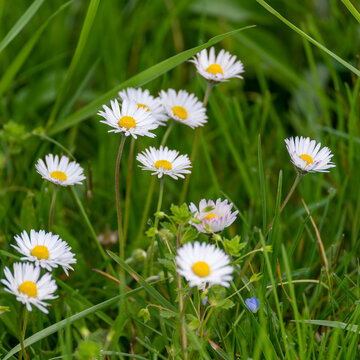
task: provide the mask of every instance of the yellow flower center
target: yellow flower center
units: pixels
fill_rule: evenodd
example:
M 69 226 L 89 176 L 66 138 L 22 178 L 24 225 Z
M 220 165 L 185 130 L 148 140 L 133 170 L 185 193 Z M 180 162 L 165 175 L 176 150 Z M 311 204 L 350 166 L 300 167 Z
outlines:
M 139 103 L 137 103 L 138 107 L 138 109 L 142 107 L 146 109 L 147 112 L 151 110 L 150 109 L 147 105 Z
M 134 118 L 130 116 L 123 116 L 119 121 L 118 123 L 120 127 L 125 127 L 128 131 L 131 128 L 136 127 L 136 122 Z
M 50 175 L 51 177 L 60 181 L 64 181 L 67 180 L 67 176 L 65 172 L 61 171 L 52 171 Z
M 170 162 L 166 160 L 159 160 L 155 162 L 155 166 L 158 170 L 161 166 L 164 170 L 170 170 L 172 169 L 172 165 L 171 162 Z
M 204 218 L 205 220 L 209 220 L 215 217 L 217 217 L 217 215 L 213 213 L 211 213 L 207 214 Z
M 313 163 L 313 158 L 309 155 L 305 154 L 301 154 L 303 155 L 298 156 L 302 159 L 306 161 L 306 166 L 307 166 L 312 163 Z
M 223 74 L 223 71 L 220 65 L 218 64 L 212 64 L 205 70 L 209 73 L 212 73 L 213 75 L 217 75 L 218 73 Z
M 180 119 L 185 120 L 186 120 L 188 115 L 187 111 L 184 107 L 180 106 L 174 106 L 172 109 L 174 116 L 178 116 Z
M 37 295 L 37 289 L 36 284 L 32 281 L 25 281 L 19 286 L 18 290 L 23 293 L 29 296 L 30 297 L 36 297 Z
M 42 245 L 36 245 L 31 251 L 31 255 L 36 256 L 39 260 L 42 259 L 48 259 L 49 257 L 49 252 L 47 247 Z
M 209 275 L 210 273 L 210 268 L 208 264 L 206 262 L 202 261 L 197 261 L 192 267 L 193 272 L 200 277 L 205 277 Z

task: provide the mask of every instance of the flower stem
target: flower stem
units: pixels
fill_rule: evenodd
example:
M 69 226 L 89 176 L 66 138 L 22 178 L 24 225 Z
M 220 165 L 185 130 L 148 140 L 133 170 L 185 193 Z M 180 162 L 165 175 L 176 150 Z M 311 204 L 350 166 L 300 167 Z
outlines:
M 122 223 L 121 210 L 120 201 L 119 180 L 119 173 L 122 154 L 126 137 L 127 136 L 123 135 L 122 136 L 118 152 L 115 171 L 115 187 L 116 199 L 117 217 L 118 227 L 119 249 L 119 255 L 122 260 L 124 260 L 124 253 L 125 247 L 124 240 L 122 232 Z
M 28 319 L 28 311 L 23 304 L 21 307 L 19 317 L 19 327 L 20 339 L 21 351 L 19 355 L 19 360 L 23 359 L 22 358 L 23 355 L 25 357 L 23 358 L 29 359 L 25 349 L 24 342 L 26 330 Z M 21 322 L 23 323 L 22 328 L 21 326 Z
M 201 128 L 199 125 L 196 130 L 195 138 L 193 144 L 191 155 L 191 158 L 190 158 L 192 166 L 193 166 L 196 157 L 199 140 L 199 139 Z M 187 192 L 188 190 L 190 178 L 191 174 L 188 174 L 185 179 L 182 190 L 180 200 L 180 204 L 181 204 L 185 201 Z M 207 83 L 207 87 L 205 93 L 203 101 L 203 107 L 205 107 L 206 108 L 212 88 L 213 88 L 214 84 L 210 83 Z
M 175 122 L 173 121 L 175 120 L 172 120 L 167 129 L 166 132 L 165 132 L 161 142 L 161 145 L 164 146 L 167 141 L 168 138 L 171 131 L 173 127 Z
M 281 214 L 281 213 L 289 200 L 294 192 L 294 191 L 301 179 L 302 175 L 299 171 L 289 192 L 281 205 L 279 210 L 279 214 Z M 268 226 L 266 232 L 266 236 L 269 233 L 271 228 L 272 228 L 275 218 L 276 217 L 274 217 Z
M 160 179 L 160 186 L 159 195 L 156 212 L 158 213 L 161 209 L 162 202 L 163 198 L 164 182 L 165 179 L 164 176 Z M 156 235 L 155 234 L 152 238 L 150 248 L 149 260 L 150 262 L 149 266 L 150 268 L 150 276 L 154 275 L 153 274 L 153 255 Z M 159 217 L 157 216 L 156 215 L 155 220 L 154 227 L 157 228 L 158 226 L 159 221 Z
M 56 198 L 57 192 L 58 187 L 55 184 L 54 188 L 51 203 L 50 209 L 49 222 L 49 232 L 52 232 L 53 226 L 53 220 L 55 205 Z

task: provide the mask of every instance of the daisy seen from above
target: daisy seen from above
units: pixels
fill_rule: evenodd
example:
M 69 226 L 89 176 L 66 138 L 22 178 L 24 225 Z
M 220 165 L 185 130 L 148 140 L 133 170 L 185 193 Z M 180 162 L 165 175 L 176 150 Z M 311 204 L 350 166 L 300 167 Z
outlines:
M 201 200 L 199 204 L 199 208 L 196 207 L 194 203 L 190 203 L 189 210 L 193 213 L 195 218 L 201 221 L 201 224 L 192 223 L 193 227 L 194 225 L 198 231 L 204 233 L 212 233 L 221 232 L 225 228 L 231 225 L 236 219 L 237 213 L 238 215 L 238 210 L 231 212 L 233 205 L 231 202 L 229 205 L 227 200 L 221 201 L 220 197 L 216 202 L 212 200 L 207 201 L 204 199 Z
M 296 136 L 295 139 L 292 137 L 288 139 L 285 139 L 286 146 L 290 156 L 292 162 L 295 166 L 301 173 L 316 172 L 329 172 L 328 168 L 329 169 L 336 166 L 335 164 L 330 161 L 333 155 L 328 147 L 321 148 L 321 143 L 316 143 L 316 141 L 309 138 L 300 137 Z
M 175 179 L 179 178 L 184 178 L 184 174 L 190 174 L 191 163 L 187 155 L 179 155 L 179 152 L 175 150 L 170 150 L 166 147 L 160 146 L 160 149 L 155 149 L 153 146 L 138 154 L 136 158 L 142 165 L 138 166 L 144 170 L 152 171 L 152 175 L 156 175 L 161 179 L 165 174 Z
M 51 300 L 58 297 L 53 294 L 57 290 L 57 286 L 50 273 L 45 273 L 40 279 L 40 267 L 34 265 L 30 263 L 14 263 L 13 267 L 14 273 L 13 275 L 7 266 L 4 270 L 5 278 L 0 281 L 5 285 L 5 291 L 15 295 L 17 300 L 26 306 L 28 311 L 32 311 L 32 304 L 46 314 L 48 313 L 46 307 L 50 305 L 43 300 Z
M 177 94 L 174 89 L 170 89 L 166 92 L 162 90 L 159 95 L 163 106 L 168 116 L 176 121 L 186 125 L 193 129 L 199 126 L 203 126 L 207 121 L 206 109 L 203 105 L 194 94 L 190 94 L 184 90 L 180 90 Z
M 140 88 L 137 89 L 133 88 L 128 88 L 118 93 L 121 100 L 134 101 L 137 103 L 138 108 L 142 107 L 148 112 L 152 114 L 156 122 L 160 125 L 165 125 L 166 121 L 168 120 L 168 116 L 166 114 L 161 102 L 159 98 L 154 98 L 150 93 L 148 89 L 143 90 Z
M 83 174 L 84 170 L 77 162 L 71 160 L 66 156 L 59 157 L 58 155 L 48 154 L 45 158 L 45 163 L 42 159 L 38 159 L 38 161 L 35 165 L 37 172 L 41 175 L 43 179 L 50 181 L 56 185 L 67 186 L 77 184 L 82 184 L 82 181 L 86 179 L 85 175 Z
M 76 263 L 76 259 L 74 258 L 74 254 L 70 251 L 71 247 L 57 235 L 50 233 L 52 232 L 46 233 L 43 229 L 38 232 L 32 229 L 29 236 L 27 232 L 23 231 L 20 235 L 16 235 L 15 238 L 17 244 L 12 246 L 20 253 L 25 256 L 20 259 L 27 261 L 34 262 L 36 266 L 39 266 L 49 271 L 61 265 L 67 276 L 68 274 L 68 269 L 73 270 L 70 264 Z
M 215 54 L 215 50 L 213 46 L 208 53 L 206 48 L 202 50 L 202 51 L 198 53 L 189 61 L 194 63 L 198 73 L 202 76 L 208 81 L 214 83 L 223 82 L 235 77 L 242 79 L 244 78 L 240 75 L 245 71 L 243 65 L 241 61 L 236 59 L 237 57 L 222 49 L 216 57 Z
M 224 251 L 216 247 L 212 244 L 202 243 L 196 242 L 193 244 L 189 242 L 178 249 L 176 258 L 175 260 L 178 267 L 176 271 L 188 281 L 190 287 L 198 286 L 203 289 L 208 283 L 208 286 L 217 285 L 228 287 L 229 283 L 232 279 L 233 267 L 229 265 L 230 263 L 230 258 Z
M 159 125 L 150 111 L 141 106 L 139 107 L 135 101 L 127 99 L 123 100 L 121 107 L 116 99 L 111 101 L 111 110 L 108 106 L 104 105 L 103 106 L 104 111 L 99 111 L 98 115 L 102 116 L 105 120 L 101 120 L 100 122 L 108 125 L 113 128 L 107 132 L 123 133 L 126 136 L 132 135 L 136 140 L 138 136 L 147 136 L 152 138 L 157 136 L 149 131 L 155 130 Z

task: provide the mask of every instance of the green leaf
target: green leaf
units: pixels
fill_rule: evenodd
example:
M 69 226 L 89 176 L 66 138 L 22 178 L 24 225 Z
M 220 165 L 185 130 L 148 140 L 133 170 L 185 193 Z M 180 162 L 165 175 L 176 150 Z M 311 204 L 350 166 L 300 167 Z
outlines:
M 163 318 L 169 319 L 175 317 L 177 314 L 171 311 L 163 310 L 164 309 L 160 310 L 160 316 Z
M 246 243 L 245 242 L 241 243 L 241 237 L 238 235 L 235 236 L 235 237 L 230 240 L 226 239 L 224 239 L 224 245 L 226 253 L 230 254 L 232 256 L 237 257 L 241 255 L 242 248 L 243 249 L 246 245 Z
M 32 18 L 36 13 L 42 4 L 43 4 L 44 0 L 35 0 L 28 8 L 14 25 L 3 39 L 0 44 L 0 53 L 4 50 L 9 43 L 17 36 Z
M 199 46 L 186 50 L 163 61 L 139 73 L 115 87 L 74 114 L 71 115 L 61 122 L 49 130 L 49 134 L 52 135 L 65 130 L 77 124 L 96 113 L 102 105 L 109 101 L 111 98 L 115 97 L 120 90 L 126 87 L 139 87 L 157 78 L 190 58 L 203 49 L 207 48 L 223 40 L 224 39 L 237 33 L 253 27 L 254 26 L 247 26 L 213 37 L 207 42 Z
M 187 321 L 189 322 L 188 325 L 191 330 L 195 330 L 199 329 L 199 328 L 201 324 L 200 320 L 195 316 L 191 314 L 186 314 Z
M 343 322 L 338 321 L 322 320 L 299 320 L 299 322 L 301 322 L 314 325 L 324 326 L 342 329 L 345 330 L 354 332 L 360 334 L 360 330 L 359 325 L 352 324 L 348 324 Z M 298 320 L 293 320 L 294 323 Z
M 142 308 L 144 309 L 140 309 L 138 313 L 138 317 L 142 318 L 144 322 L 145 323 L 146 323 L 150 320 L 151 316 L 149 311 L 148 308 Z

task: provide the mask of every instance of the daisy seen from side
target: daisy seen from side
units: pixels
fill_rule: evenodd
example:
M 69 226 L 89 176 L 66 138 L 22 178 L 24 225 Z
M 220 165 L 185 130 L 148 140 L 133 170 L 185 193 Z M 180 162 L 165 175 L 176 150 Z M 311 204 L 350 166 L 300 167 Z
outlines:
M 321 148 L 321 143 L 316 143 L 316 141 L 309 138 L 300 137 L 296 136 L 295 139 L 292 137 L 288 139 L 285 139 L 286 147 L 289 153 L 291 160 L 294 165 L 301 173 L 316 172 L 329 172 L 328 168 L 329 169 L 336 166 L 335 164 L 330 161 L 333 155 L 328 147 Z
M 244 68 L 242 63 L 237 57 L 222 49 L 216 57 L 215 52 L 214 46 L 210 48 L 208 55 L 207 49 L 203 49 L 202 51 L 198 53 L 189 61 L 195 64 L 198 73 L 205 78 L 208 82 L 217 83 L 227 81 L 232 78 L 237 78 L 244 79 L 240 74 L 244 73 Z
M 142 152 L 138 154 L 136 158 L 142 165 L 139 165 L 140 169 L 152 171 L 152 175 L 156 175 L 161 179 L 165 174 L 175 179 L 179 178 L 184 178 L 184 174 L 190 174 L 191 163 L 187 155 L 179 155 L 179 152 L 175 150 L 170 150 L 166 147 L 160 146 L 160 148 L 158 149 L 151 147 Z
M 49 271 L 52 271 L 52 269 L 61 266 L 68 276 L 68 269 L 73 270 L 70 264 L 76 263 L 76 259 L 74 258 L 74 254 L 70 251 L 71 247 L 57 235 L 50 233 L 52 232 L 46 233 L 43 229 L 38 232 L 32 229 L 29 236 L 25 230 L 19 235 L 15 235 L 16 245 L 12 245 L 18 252 L 25 256 L 20 259 L 35 263 L 35 265 L 44 268 Z
M 163 106 L 168 116 L 176 121 L 188 126 L 193 129 L 199 126 L 203 126 L 207 121 L 206 109 L 203 105 L 194 94 L 190 94 L 184 90 L 180 90 L 177 94 L 174 89 L 169 89 L 166 93 L 163 89 L 159 95 Z
M 190 287 L 198 286 L 201 288 L 205 288 L 205 286 L 219 285 L 227 287 L 232 279 L 233 267 L 229 265 L 230 263 L 230 258 L 224 251 L 211 244 L 195 242 L 196 243 L 187 243 L 178 249 L 176 258 L 175 260 L 178 267 L 176 271 L 188 281 Z
M 236 219 L 237 213 L 238 215 L 238 210 L 232 212 L 233 203 L 229 204 L 227 200 L 222 201 L 219 197 L 215 202 L 212 200 L 208 200 L 202 199 L 199 204 L 199 208 L 198 209 L 194 203 L 190 203 L 189 210 L 193 213 L 195 218 L 201 221 L 201 224 L 193 223 L 191 224 L 195 226 L 198 231 L 204 233 L 212 233 L 221 232 L 225 228 L 231 225 Z
M 40 158 L 35 165 L 37 171 L 42 177 L 42 178 L 55 184 L 56 185 L 67 186 L 77 184 L 82 184 L 82 181 L 86 179 L 85 175 L 83 174 L 84 170 L 77 162 L 71 160 L 66 156 L 61 156 L 61 158 L 57 155 L 49 154 L 45 156 L 45 162 Z
M 152 114 L 156 122 L 160 125 L 165 125 L 166 121 L 168 120 L 168 116 L 167 116 L 160 100 L 158 97 L 156 98 L 150 94 L 150 92 L 148 89 L 142 90 L 142 88 L 128 88 L 119 92 L 119 96 L 122 101 L 136 101 L 138 108 L 142 107 L 148 112 Z
M 137 136 L 147 136 L 152 138 L 157 136 L 149 131 L 155 130 L 159 125 L 150 111 L 141 106 L 139 107 L 135 101 L 126 99 L 122 102 L 121 109 L 117 99 L 110 101 L 111 108 L 103 104 L 104 111 L 99 111 L 98 115 L 102 116 L 105 120 L 99 121 L 113 128 L 107 132 L 121 133 L 127 136 L 131 136 L 137 139 Z
M 14 273 L 13 274 L 7 266 L 4 270 L 5 278 L 0 281 L 5 285 L 5 291 L 15 295 L 17 300 L 26 306 L 28 311 L 32 311 L 32 305 L 33 305 L 46 314 L 49 312 L 46 307 L 50 305 L 43 300 L 51 300 L 58 297 L 53 294 L 57 290 L 57 286 L 50 273 L 45 273 L 40 279 L 40 267 L 34 265 L 30 263 L 14 263 L 13 268 Z

